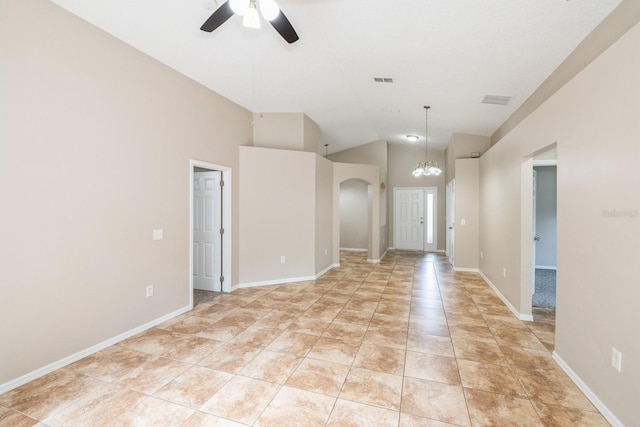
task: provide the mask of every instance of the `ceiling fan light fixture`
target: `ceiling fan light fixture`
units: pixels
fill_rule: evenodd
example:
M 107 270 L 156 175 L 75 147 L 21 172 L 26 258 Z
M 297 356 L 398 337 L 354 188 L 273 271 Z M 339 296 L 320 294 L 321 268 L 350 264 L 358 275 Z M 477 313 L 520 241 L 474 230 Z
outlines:
M 238 15 L 243 16 L 246 14 L 250 7 L 250 0 L 229 0 L 229 4 L 233 12 Z
M 244 15 L 243 20 L 243 26 L 249 28 L 260 29 L 260 17 L 254 1 L 252 1 L 249 7 Z
M 278 15 L 280 11 L 279 7 L 274 0 L 260 0 L 260 11 L 262 15 L 266 20 L 271 21 L 275 19 Z

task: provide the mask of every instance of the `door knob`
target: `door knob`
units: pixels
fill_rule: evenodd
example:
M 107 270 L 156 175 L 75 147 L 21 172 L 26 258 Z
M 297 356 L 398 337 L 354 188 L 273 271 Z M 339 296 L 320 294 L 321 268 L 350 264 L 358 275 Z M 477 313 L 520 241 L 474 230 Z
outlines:
M 536 236 L 535 236 L 533 240 L 537 242 L 540 241 L 540 237 Z

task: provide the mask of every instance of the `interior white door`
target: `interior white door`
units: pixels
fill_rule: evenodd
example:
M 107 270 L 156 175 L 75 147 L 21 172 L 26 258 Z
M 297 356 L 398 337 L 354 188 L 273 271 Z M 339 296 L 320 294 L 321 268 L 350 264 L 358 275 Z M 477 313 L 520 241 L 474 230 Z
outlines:
M 195 172 L 193 186 L 194 191 L 193 200 L 193 265 L 193 288 L 197 289 L 221 292 L 221 233 L 221 189 L 220 184 L 222 173 L 218 171 L 208 171 L 206 172 Z
M 425 198 L 424 189 L 420 188 L 416 189 L 404 189 L 396 188 L 394 196 L 394 220 L 395 224 L 394 233 L 394 245 L 396 249 L 403 250 L 424 250 L 424 241 L 425 219 L 424 215 L 425 205 Z

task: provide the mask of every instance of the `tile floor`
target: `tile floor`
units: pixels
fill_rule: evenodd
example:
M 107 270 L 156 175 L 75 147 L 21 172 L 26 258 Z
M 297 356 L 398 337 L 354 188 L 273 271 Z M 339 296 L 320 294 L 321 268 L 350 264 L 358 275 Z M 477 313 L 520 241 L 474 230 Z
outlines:
M 181 316 L 0 396 L 0 426 L 52 425 L 109 426 L 433 426 L 607 426 L 605 420 L 551 358 L 554 328 L 552 311 L 535 311 L 536 323 L 519 322 L 476 273 L 453 273 L 442 255 L 391 251 L 379 265 L 368 264 L 361 253 L 342 253 L 340 269 L 334 269 L 315 282 L 243 289 L 208 300 Z

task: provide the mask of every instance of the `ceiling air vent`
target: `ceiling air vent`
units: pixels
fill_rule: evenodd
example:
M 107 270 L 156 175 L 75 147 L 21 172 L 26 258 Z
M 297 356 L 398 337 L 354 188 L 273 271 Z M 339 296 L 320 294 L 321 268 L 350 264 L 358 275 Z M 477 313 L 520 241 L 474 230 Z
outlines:
M 374 81 L 378 83 L 393 83 L 393 79 L 392 78 L 378 77 L 374 77 Z
M 485 95 L 484 100 L 483 98 L 482 103 L 488 104 L 503 105 L 507 105 L 512 98 L 512 96 L 490 95 Z

